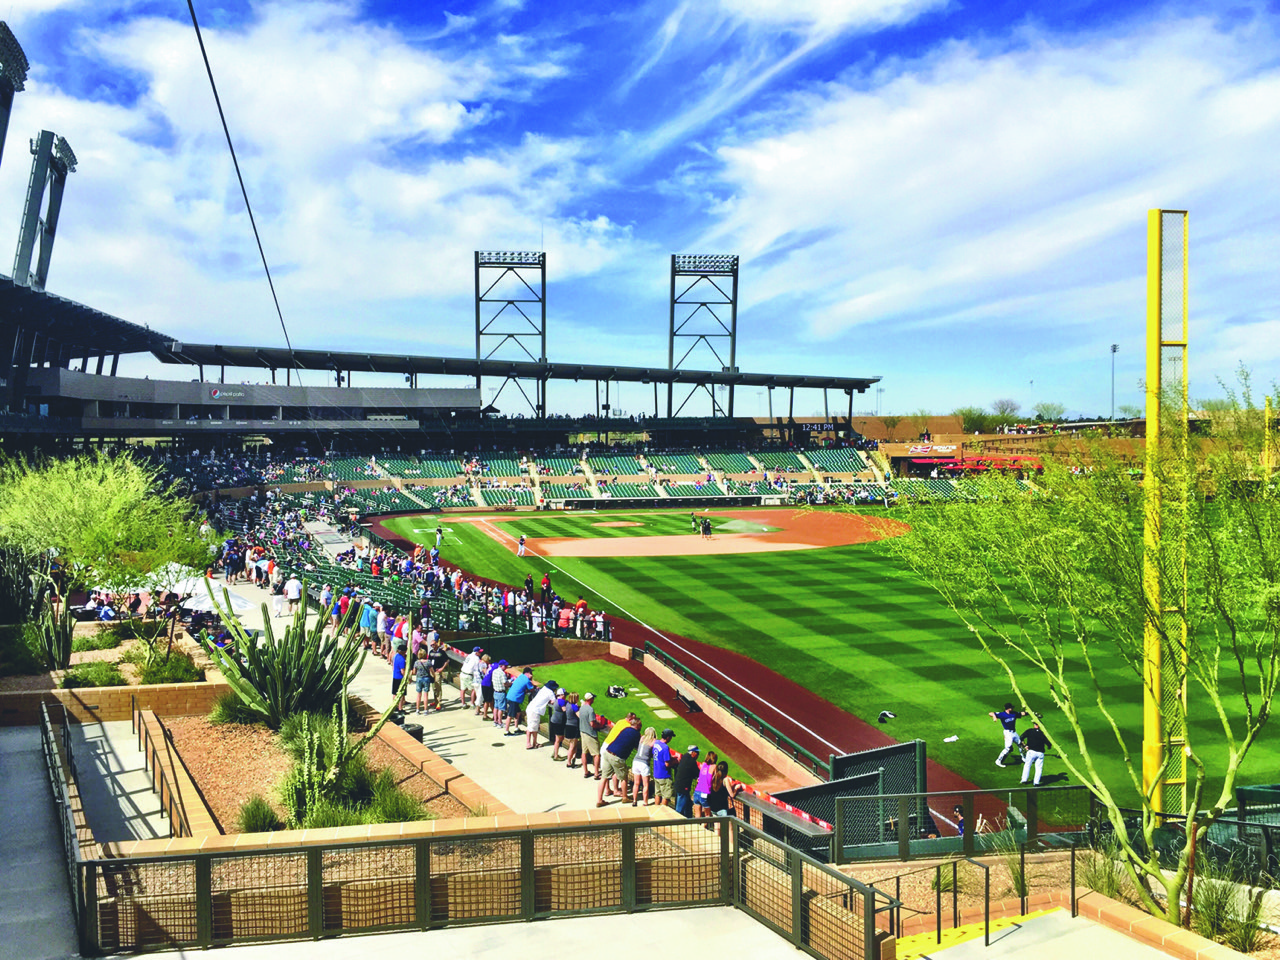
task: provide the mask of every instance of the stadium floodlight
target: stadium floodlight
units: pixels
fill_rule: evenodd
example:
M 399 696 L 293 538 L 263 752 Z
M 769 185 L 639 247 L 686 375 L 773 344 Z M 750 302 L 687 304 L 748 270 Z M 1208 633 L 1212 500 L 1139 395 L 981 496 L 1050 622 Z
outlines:
M 1110 345 L 1111 363 L 1111 409 L 1110 420 L 1114 421 L 1115 407 L 1115 357 L 1118 352 L 1119 345 L 1114 343 Z
M 66 139 L 59 135 L 55 140 L 53 150 L 53 157 L 64 166 L 67 172 L 74 172 L 77 167 L 77 158 Z
M 685 274 L 720 275 L 731 276 L 737 273 L 740 258 L 736 255 L 701 255 L 675 255 L 673 266 L 677 275 Z
M 15 92 L 24 90 L 30 64 L 22 48 L 5 21 L 0 21 L 0 75 Z
M 481 267 L 494 266 L 515 266 L 540 267 L 545 264 L 545 252 L 541 251 L 476 251 L 477 265 Z

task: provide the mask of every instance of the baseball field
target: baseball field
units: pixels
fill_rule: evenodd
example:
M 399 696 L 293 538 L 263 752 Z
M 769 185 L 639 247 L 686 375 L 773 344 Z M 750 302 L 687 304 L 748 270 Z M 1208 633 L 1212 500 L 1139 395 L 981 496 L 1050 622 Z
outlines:
M 872 725 L 883 710 L 897 715 L 878 730 L 896 740 L 925 739 L 931 759 L 982 788 L 1017 784 L 1021 771 L 994 766 L 1001 744 L 998 725 L 986 716 L 1010 698 L 1010 685 L 955 615 L 891 556 L 881 540 L 896 531 L 876 512 L 776 509 L 697 511 L 713 520 L 710 542 L 691 532 L 689 511 L 609 512 L 402 517 L 386 521 L 387 530 L 416 542 L 433 542 L 436 525 L 447 527 L 442 555 L 475 575 L 513 584 L 548 573 L 557 592 L 661 632 L 744 655 Z M 1141 746 L 1141 686 L 1127 665 L 1118 658 L 1095 665 L 1109 705 L 1135 751 Z M 1118 792 L 1136 797 L 1114 738 L 1098 710 L 1087 710 L 1086 729 L 1098 768 Z M 1272 783 L 1280 766 L 1280 737 L 1265 739 L 1252 751 L 1241 782 Z M 1027 668 L 1024 685 L 1051 732 L 1068 735 L 1065 724 L 1057 723 L 1045 682 Z M 870 746 L 865 725 L 848 723 L 849 730 L 834 730 L 812 723 L 825 742 L 846 750 Z M 790 695 L 766 689 L 752 691 L 803 724 L 805 704 L 777 703 Z M 1194 732 L 1216 741 L 1222 736 L 1214 716 L 1201 710 Z M 1044 782 L 1068 783 L 1063 762 L 1049 756 Z M 527 557 L 515 556 L 520 535 L 527 537 Z M 711 676 L 733 696 L 734 687 Z

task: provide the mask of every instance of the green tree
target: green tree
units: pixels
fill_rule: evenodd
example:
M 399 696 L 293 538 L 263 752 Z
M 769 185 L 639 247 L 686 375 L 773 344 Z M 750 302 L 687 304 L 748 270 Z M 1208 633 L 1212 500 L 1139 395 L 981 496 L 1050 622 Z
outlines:
M 922 436 L 928 432 L 931 414 L 926 408 L 921 408 L 910 415 L 910 419 L 913 426 L 916 430 L 918 436 Z
M 1171 629 L 1167 610 L 1154 608 L 1144 587 L 1144 563 L 1166 563 L 1167 554 L 1148 551 L 1142 540 L 1146 489 L 1133 481 L 1124 465 L 1095 450 L 1087 474 L 1072 474 L 1070 464 L 1047 464 L 1036 497 L 1020 495 L 1010 479 L 994 476 L 974 481 L 978 494 L 972 502 L 909 507 L 912 533 L 889 543 L 967 624 L 976 641 L 1004 672 L 1024 710 L 1048 697 L 1059 709 L 1042 726 L 1072 775 L 1100 801 L 1115 831 L 1123 864 L 1148 910 L 1176 922 L 1197 843 L 1234 798 L 1235 784 L 1249 753 L 1269 719 L 1280 673 L 1280 493 L 1258 468 L 1263 435 L 1260 417 L 1238 416 L 1230 442 L 1191 451 L 1189 462 L 1168 451 L 1155 462 L 1167 496 L 1185 496 L 1186 646 L 1188 667 L 1182 670 L 1182 631 Z M 1188 688 L 1188 708 L 1172 707 L 1174 722 L 1186 730 L 1187 828 L 1174 862 L 1162 861 L 1157 841 L 1164 820 L 1143 788 L 1141 732 L 1116 720 L 1117 697 L 1100 665 L 1119 657 L 1131 670 L 1133 700 L 1143 692 L 1146 628 L 1156 631 L 1163 653 L 1163 668 Z M 1129 772 L 1129 785 L 1105 781 L 1093 760 L 1106 750 L 1119 751 Z M 1142 808 L 1140 837 L 1129 837 L 1122 808 L 1137 796 Z M 1215 718 L 1212 736 L 1187 723 L 1188 712 Z M 1103 742 L 1090 741 L 1084 732 L 1100 719 L 1108 733 Z
M 990 416 L 984 409 L 976 406 L 966 406 L 953 409 L 953 415 L 961 419 L 963 433 L 984 433 L 989 432 Z
M 1041 401 L 1034 405 L 1033 410 L 1038 420 L 1043 422 L 1054 423 L 1061 421 L 1066 411 L 1065 407 L 1062 403 L 1047 401 Z
M 893 442 L 895 438 L 895 431 L 902 421 L 903 417 L 895 415 L 881 417 L 882 421 L 886 428 L 887 436 L 889 441 Z
M 47 625 L 52 614 L 52 597 L 90 586 L 124 587 L 140 585 L 170 564 L 205 564 L 210 543 L 200 535 L 192 503 L 164 484 L 159 469 L 129 457 L 98 453 L 59 460 L 38 461 L 14 460 L 0 465 L 0 546 L 21 560 L 34 587 L 36 622 Z M 70 654 L 69 641 L 49 653 L 51 669 L 65 669 Z M 69 629 L 65 603 L 60 621 Z
M 1016 423 L 1020 405 L 1016 400 L 1008 398 L 994 400 L 991 406 L 992 414 L 989 424 L 992 427 L 1007 426 Z

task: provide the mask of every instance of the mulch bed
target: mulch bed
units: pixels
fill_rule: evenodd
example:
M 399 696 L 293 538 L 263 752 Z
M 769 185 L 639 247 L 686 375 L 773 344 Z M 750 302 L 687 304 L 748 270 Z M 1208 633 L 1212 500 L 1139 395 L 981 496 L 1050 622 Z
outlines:
M 274 733 L 263 725 L 212 724 L 204 717 L 164 717 L 163 721 L 178 752 L 224 834 L 238 833 L 236 823 L 241 804 L 255 792 L 269 800 L 283 821 L 284 813 L 276 789 L 293 762 L 280 746 Z M 402 789 L 420 800 L 439 818 L 467 817 L 470 811 L 387 744 L 376 738 L 365 747 L 371 766 L 377 769 L 390 768 Z
M 212 724 L 204 717 L 163 717 L 163 721 L 182 760 L 203 796 L 223 833 L 237 833 L 236 823 L 241 803 L 257 792 L 270 802 L 283 820 L 284 811 L 279 803 L 276 787 L 291 766 L 291 759 L 279 745 L 273 732 L 263 725 Z
M 365 747 L 371 766 L 377 769 L 391 769 L 395 774 L 399 785 L 404 791 L 420 800 L 441 819 L 465 817 L 473 814 L 454 797 L 443 792 L 443 788 L 421 772 L 418 768 L 387 744 L 376 737 Z

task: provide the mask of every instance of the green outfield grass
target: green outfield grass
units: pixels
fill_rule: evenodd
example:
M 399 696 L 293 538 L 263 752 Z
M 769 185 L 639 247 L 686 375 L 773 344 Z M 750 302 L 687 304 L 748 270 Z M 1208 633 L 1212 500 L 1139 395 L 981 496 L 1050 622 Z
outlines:
M 665 719 L 657 717 L 655 711 L 666 708 L 679 714 L 678 710 L 664 706 L 654 707 L 644 704 L 643 699 L 660 699 L 640 685 L 638 680 L 621 665 L 604 660 L 552 664 L 534 669 L 537 681 L 554 680 L 567 689 L 579 693 L 594 692 L 596 711 L 615 721 L 633 710 L 641 720 L 641 731 L 652 726 L 659 737 L 665 728 L 670 728 L 677 734 L 671 742 L 672 749 L 681 753 L 691 744 L 698 744 L 703 754 L 712 749 L 730 765 L 730 776 L 751 784 L 754 779 L 744 773 L 731 754 L 727 755 L 722 747 L 707 740 L 679 716 Z M 620 699 L 607 698 L 605 691 L 614 684 L 628 691 L 628 696 Z
M 1001 744 L 998 725 L 986 716 L 1010 698 L 1009 683 L 962 624 L 930 591 L 876 544 L 769 553 L 643 558 L 518 558 L 480 532 L 459 530 L 458 542 L 448 542 L 445 556 L 479 575 L 520 583 L 526 573 L 550 570 L 554 586 L 564 596 L 584 595 L 591 604 L 703 642 L 738 651 L 807 686 L 831 702 L 872 723 L 883 709 L 899 715 L 885 731 L 899 740 L 926 739 L 930 756 L 981 786 L 1015 785 L 1021 771 L 993 766 Z M 1141 685 L 1124 662 L 1103 657 L 1096 664 L 1109 704 L 1135 751 L 1141 744 Z M 1098 768 L 1120 795 L 1136 798 L 1113 737 L 1087 695 L 1079 700 Z M 1244 783 L 1274 783 L 1280 764 L 1280 736 L 1270 736 L 1255 745 L 1241 778 Z M 1025 687 L 1044 712 L 1048 729 L 1066 735 L 1066 726 L 1056 723 L 1044 681 L 1027 669 Z M 1205 704 L 1192 728 L 1205 742 L 1220 740 L 1222 732 Z M 1066 772 L 1052 756 L 1046 763 L 1045 776 Z M 410 517 L 406 529 L 425 524 Z M 1219 757 L 1208 756 L 1212 774 Z
M 512 536 L 543 537 L 615 538 L 666 535 L 685 535 L 697 537 L 692 530 L 689 511 L 673 512 L 652 512 L 583 511 L 570 513 L 535 513 L 518 515 L 519 519 L 504 519 L 495 525 Z M 767 532 L 777 528 L 754 524 L 747 524 L 743 521 L 717 515 L 714 511 L 692 511 L 700 518 L 706 514 L 712 521 L 713 530 L 725 532 L 743 532 L 749 527 L 752 532 Z M 598 526 L 603 523 L 620 523 L 635 524 L 628 526 Z

